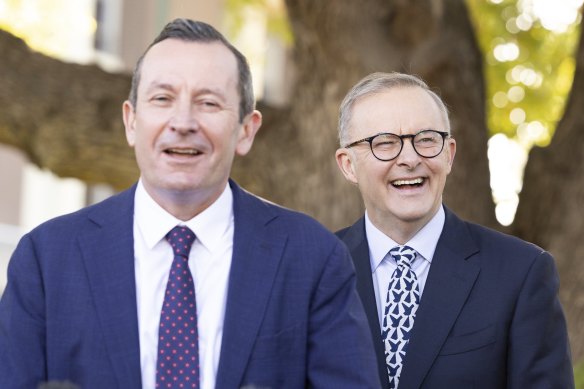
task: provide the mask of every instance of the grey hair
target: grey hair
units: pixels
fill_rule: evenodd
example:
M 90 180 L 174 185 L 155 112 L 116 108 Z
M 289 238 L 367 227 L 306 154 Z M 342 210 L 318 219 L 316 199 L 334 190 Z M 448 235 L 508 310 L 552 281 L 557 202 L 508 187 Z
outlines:
M 416 76 L 402 73 L 395 72 L 389 73 L 375 72 L 360 80 L 347 94 L 340 105 L 338 129 L 339 142 L 342 145 L 348 142 L 348 133 L 349 127 L 352 117 L 352 111 L 354 104 L 360 99 L 375 94 L 395 88 L 418 87 L 423 89 L 433 98 L 442 114 L 444 122 L 446 126 L 444 130 L 450 132 L 450 122 L 448 109 L 440 97 L 433 91 L 428 86 L 422 79 Z
M 217 42 L 222 44 L 230 50 L 235 56 L 238 68 L 238 90 L 240 98 L 239 115 L 239 121 L 242 122 L 244 118 L 254 110 L 255 106 L 252 79 L 250 68 L 245 56 L 230 43 L 222 34 L 209 24 L 203 22 L 190 20 L 191 19 L 178 18 L 168 23 L 140 57 L 137 62 L 133 74 L 130 93 L 128 100 L 136 110 L 137 96 L 137 92 L 140 81 L 142 64 L 145 56 L 153 45 L 167 39 L 178 39 L 183 41 L 192 42 L 213 43 Z

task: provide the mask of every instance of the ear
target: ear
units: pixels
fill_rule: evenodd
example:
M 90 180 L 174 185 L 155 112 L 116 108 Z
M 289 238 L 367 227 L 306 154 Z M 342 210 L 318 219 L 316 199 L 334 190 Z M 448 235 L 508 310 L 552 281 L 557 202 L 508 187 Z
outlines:
M 135 112 L 134 108 L 130 102 L 130 101 L 126 100 L 123 104 L 123 122 L 124 122 L 126 138 L 129 146 L 133 147 L 135 144 Z
M 355 164 L 354 160 L 355 156 L 349 149 L 345 148 L 339 148 L 335 154 L 337 164 L 339 168 L 344 176 L 346 180 L 353 184 L 358 184 L 357 177 L 355 173 Z
M 453 164 L 456 152 L 456 142 L 454 138 L 450 137 L 447 141 L 447 145 L 446 145 L 448 153 L 447 158 L 448 158 L 449 174 Z
M 251 148 L 256 134 L 260 127 L 262 123 L 262 116 L 260 112 L 256 110 L 246 116 L 243 121 L 237 141 L 235 151 L 236 155 L 241 156 L 245 156 L 249 152 Z

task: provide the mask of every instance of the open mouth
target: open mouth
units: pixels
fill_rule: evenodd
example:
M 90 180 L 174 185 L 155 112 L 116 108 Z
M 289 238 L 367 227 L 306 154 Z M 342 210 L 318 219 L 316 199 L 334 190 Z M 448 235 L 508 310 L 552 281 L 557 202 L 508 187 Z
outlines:
M 165 149 L 164 152 L 165 153 L 169 155 L 188 156 L 194 156 L 202 154 L 199 150 L 191 148 L 168 148 L 170 149 Z
M 391 183 L 393 187 L 402 189 L 419 187 L 423 185 L 425 180 L 424 178 L 418 177 L 420 178 L 408 179 L 400 179 L 392 181 Z

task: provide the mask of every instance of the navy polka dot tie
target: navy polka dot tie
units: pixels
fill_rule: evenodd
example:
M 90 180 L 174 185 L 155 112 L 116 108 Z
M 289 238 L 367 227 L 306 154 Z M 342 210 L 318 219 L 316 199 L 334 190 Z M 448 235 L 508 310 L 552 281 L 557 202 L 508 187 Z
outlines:
M 389 255 L 397 261 L 397 267 L 390 280 L 385 306 L 382 327 L 382 337 L 384 344 L 387 369 L 389 378 L 390 388 L 397 388 L 402 367 L 414 322 L 415 315 L 420 301 L 420 295 L 417 277 L 411 266 L 416 257 L 416 251 L 409 246 L 398 246 L 390 250 Z
M 196 236 L 189 228 L 182 226 L 176 226 L 165 237 L 172 247 L 174 256 L 165 293 L 159 326 L 158 353 L 156 375 L 156 388 L 199 388 L 199 366 L 197 320 L 197 316 L 194 283 L 188 264 L 189 253 Z

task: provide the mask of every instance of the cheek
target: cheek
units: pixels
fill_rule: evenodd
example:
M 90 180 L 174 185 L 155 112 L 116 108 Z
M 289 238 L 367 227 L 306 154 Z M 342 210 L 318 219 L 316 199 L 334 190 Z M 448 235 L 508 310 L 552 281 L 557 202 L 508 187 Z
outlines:
M 134 150 L 135 155 L 138 162 L 144 167 L 153 164 L 157 160 L 157 156 L 155 152 L 156 148 L 151 139 L 147 133 L 138 131 L 135 135 Z
M 386 188 L 387 184 L 386 176 L 387 170 L 377 166 L 369 166 L 369 168 L 362 171 L 359 176 L 360 177 L 360 181 L 370 192 L 375 193 L 381 192 L 385 193 Z
M 449 155 L 445 155 L 440 158 L 440 156 L 430 160 L 427 160 L 428 163 L 427 166 L 429 168 L 433 175 L 444 180 L 450 174 L 452 166 L 451 161 Z
M 135 132 L 133 137 L 134 139 L 134 147 L 138 153 L 139 152 L 145 148 L 145 143 L 144 134 L 141 132 Z
M 205 133 L 213 145 L 214 149 L 220 149 L 227 153 L 234 153 L 239 143 L 240 134 L 238 130 L 239 128 L 229 123 L 220 122 L 204 127 L 208 130 Z
M 165 123 L 160 120 L 156 121 L 146 118 L 146 120 L 142 120 L 141 122 L 137 123 L 136 131 L 134 136 L 136 144 L 140 144 L 143 148 L 154 144 L 159 136 L 164 132 L 165 127 Z

